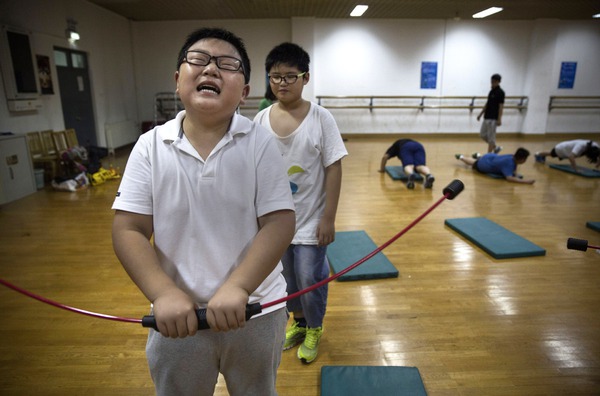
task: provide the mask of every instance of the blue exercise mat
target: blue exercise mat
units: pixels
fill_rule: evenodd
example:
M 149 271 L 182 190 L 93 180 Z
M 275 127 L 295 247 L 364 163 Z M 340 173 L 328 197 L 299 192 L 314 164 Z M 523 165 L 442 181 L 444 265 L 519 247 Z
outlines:
M 570 165 L 562 164 L 550 164 L 549 167 L 555 169 L 574 174 L 580 176 L 591 178 L 596 178 L 600 177 L 600 171 L 595 169 L 578 166 L 579 172 L 576 172 Z
M 537 245 L 486 218 L 480 217 L 475 218 L 465 218 L 449 219 L 445 220 L 445 224 L 458 233 L 482 249 L 496 259 L 501 259 L 522 257 L 541 256 L 545 255 L 546 251 Z
M 393 180 L 397 180 L 406 181 L 408 180 L 408 178 L 404 171 L 402 166 L 386 166 L 385 168 L 386 172 Z M 422 181 L 423 177 L 419 174 L 415 172 L 414 175 L 415 175 L 414 180 L 417 181 Z
M 334 273 L 338 273 L 350 266 L 378 248 L 365 231 L 347 231 L 345 232 L 336 232 L 335 241 L 327 247 L 327 258 L 331 268 Z M 399 277 L 399 272 L 381 251 L 368 260 L 337 279 L 342 281 Z
M 414 367 L 386 366 L 322 366 L 321 371 L 321 396 L 364 396 L 368 395 L 379 396 L 427 396 L 418 368 Z
M 596 222 L 595 222 L 589 221 L 591 222 L 587 222 L 586 225 L 587 227 L 596 231 L 599 231 L 600 233 L 600 221 Z

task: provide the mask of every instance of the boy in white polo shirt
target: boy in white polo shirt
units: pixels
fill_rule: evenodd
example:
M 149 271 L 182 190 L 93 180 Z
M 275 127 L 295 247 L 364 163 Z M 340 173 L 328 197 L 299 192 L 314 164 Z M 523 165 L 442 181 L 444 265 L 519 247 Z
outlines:
M 220 371 L 224 375 L 230 395 L 276 395 L 275 380 L 283 346 L 287 316 L 284 302 L 265 311 L 246 322 L 245 309 L 247 304 L 268 302 L 286 296 L 286 288 L 280 259 L 292 239 L 295 227 L 294 207 L 283 161 L 274 138 L 263 128 L 236 113 L 238 106 L 244 102 L 249 92 L 250 63 L 242 40 L 226 30 L 209 28 L 192 32 L 180 50 L 175 77 L 178 94 L 185 108 L 176 118 L 142 135 L 132 150 L 114 204 L 113 244 L 117 256 L 132 279 L 151 302 L 159 331 L 150 331 L 146 349 L 150 370 L 158 395 L 212 395 Z M 199 307 L 207 309 L 206 316 L 211 330 L 198 331 L 198 321 L 194 310 Z

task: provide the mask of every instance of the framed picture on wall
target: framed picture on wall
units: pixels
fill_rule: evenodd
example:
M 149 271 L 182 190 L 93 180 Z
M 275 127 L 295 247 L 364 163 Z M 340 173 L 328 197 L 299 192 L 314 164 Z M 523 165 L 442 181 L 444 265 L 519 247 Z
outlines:
M 41 94 L 54 94 L 53 88 L 53 84 L 51 74 L 50 64 L 50 60 L 48 56 L 40 55 L 36 55 L 39 80 L 41 90 Z

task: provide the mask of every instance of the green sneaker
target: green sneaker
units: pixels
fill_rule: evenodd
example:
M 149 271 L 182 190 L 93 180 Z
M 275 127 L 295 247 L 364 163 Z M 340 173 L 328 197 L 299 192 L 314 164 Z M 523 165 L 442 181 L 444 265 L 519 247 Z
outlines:
M 297 356 L 302 362 L 307 364 L 310 363 L 316 359 L 318 351 L 318 348 L 323 331 L 323 327 L 318 327 L 316 328 L 308 328 L 305 339 L 298 350 Z
M 307 333 L 307 327 L 298 327 L 298 322 L 294 321 L 292 325 L 286 332 L 286 337 L 284 345 L 282 350 L 288 350 L 292 348 L 296 345 L 300 343 L 304 340 Z

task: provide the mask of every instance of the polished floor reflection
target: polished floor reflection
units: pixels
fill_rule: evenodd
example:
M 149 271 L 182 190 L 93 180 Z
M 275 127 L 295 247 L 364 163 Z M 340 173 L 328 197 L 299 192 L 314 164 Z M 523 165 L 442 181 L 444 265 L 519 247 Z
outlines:
M 418 367 L 429 395 L 599 395 L 600 385 L 600 255 L 594 251 L 581 252 L 566 249 L 566 238 L 577 237 L 600 246 L 600 233 L 585 227 L 586 221 L 600 221 L 600 179 L 588 179 L 550 169 L 530 159 L 518 172 L 537 180 L 533 186 L 513 184 L 481 175 L 460 164 L 453 156 L 458 152 L 468 154 L 486 147 L 477 137 L 451 136 L 418 136 L 427 149 L 428 164 L 437 178 L 433 188 L 408 190 L 403 184 L 377 172 L 381 156 L 396 137 L 350 137 L 346 142 L 350 155 L 343 163 L 343 185 L 336 226 L 338 231 L 365 230 L 378 246 L 396 235 L 442 196 L 442 188 L 454 179 L 462 180 L 466 188 L 454 201 L 447 200 L 411 230 L 383 251 L 400 273 L 398 278 L 331 283 L 325 329 L 318 359 L 308 366 L 297 361 L 295 350 L 284 352 L 278 380 L 279 395 L 319 395 L 320 370 L 323 365 L 393 365 Z M 147 313 L 148 304 L 128 278 L 113 254 L 110 241 L 111 203 L 119 181 L 110 181 L 95 188 L 76 193 L 56 192 L 46 189 L 0 208 L 0 276 L 33 292 L 64 303 L 97 312 L 139 318 Z M 0 395 L 147 395 L 154 394 L 144 355 L 146 330 L 134 324 L 107 322 L 51 308 L 0 286 Z M 546 249 L 546 256 L 496 260 L 445 226 L 445 218 L 486 217 Z M 523 145 L 533 153 L 571 136 L 501 137 L 505 154 Z M 123 167 L 127 152 L 123 152 L 114 161 Z M 228 394 L 221 380 L 215 394 Z

